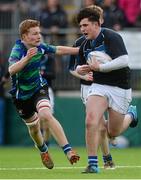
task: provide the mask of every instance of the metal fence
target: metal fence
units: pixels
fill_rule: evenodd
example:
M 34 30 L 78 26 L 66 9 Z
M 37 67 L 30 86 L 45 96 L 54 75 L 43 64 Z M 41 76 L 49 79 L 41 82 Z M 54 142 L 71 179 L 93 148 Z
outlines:
M 127 31 L 122 31 L 122 35 L 124 34 L 125 41 L 126 40 L 128 40 L 129 49 L 130 53 L 129 54 L 134 57 L 136 57 L 132 59 L 132 64 L 136 64 L 134 67 L 131 67 L 131 73 L 132 75 L 131 82 L 133 90 L 137 90 L 140 91 L 141 89 L 141 59 L 140 61 L 141 55 L 140 49 L 141 45 L 140 34 L 140 30 L 132 31 L 134 30 L 128 30 L 128 34 Z M 55 66 L 56 72 L 56 78 L 53 83 L 53 86 L 56 91 L 65 90 L 79 90 L 80 88 L 80 84 L 79 80 L 74 77 L 69 73 L 68 68 L 69 56 L 64 56 L 60 57 L 56 57 L 56 68 Z M 0 62 L 4 62 L 6 67 L 8 63 L 9 62 L 7 62 L 11 48 L 18 37 L 18 31 L 12 28 L 10 29 L 0 29 Z M 50 32 L 46 30 L 44 30 L 45 38 L 46 36 L 45 40 L 49 43 L 53 43 L 55 45 L 66 45 L 72 46 L 76 38 L 79 36 L 78 29 L 74 28 L 69 28 L 67 29 L 60 29 L 59 33 L 56 35 L 50 34 Z M 132 37 L 136 37 L 134 36 L 139 35 L 135 38 L 137 38 L 137 40 Z M 135 43 L 133 43 L 133 38 L 135 41 Z M 134 47 L 130 47 L 132 46 L 132 43 Z M 64 36 L 62 39 L 62 35 Z M 64 38 L 65 36 L 65 40 L 64 42 Z M 129 34 L 128 35 L 128 36 L 125 35 Z M 134 48 L 135 52 L 133 50 Z M 135 63 L 134 62 L 135 59 Z

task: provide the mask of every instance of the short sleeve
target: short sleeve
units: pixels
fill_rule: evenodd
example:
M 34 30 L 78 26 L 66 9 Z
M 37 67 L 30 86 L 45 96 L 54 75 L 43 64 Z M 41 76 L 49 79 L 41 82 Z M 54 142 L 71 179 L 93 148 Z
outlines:
M 14 47 L 11 52 L 9 59 L 8 58 L 9 66 L 10 66 L 15 63 L 21 59 L 21 53 L 19 48 Z

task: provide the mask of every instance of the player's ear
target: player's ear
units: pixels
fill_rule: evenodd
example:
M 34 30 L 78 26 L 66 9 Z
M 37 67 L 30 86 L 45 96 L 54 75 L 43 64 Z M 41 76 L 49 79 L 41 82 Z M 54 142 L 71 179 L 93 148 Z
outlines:
M 26 36 L 26 34 L 22 34 L 21 39 L 24 40 Z
M 100 20 L 100 24 L 103 24 L 104 23 L 104 19 L 102 18 L 100 18 L 99 22 Z

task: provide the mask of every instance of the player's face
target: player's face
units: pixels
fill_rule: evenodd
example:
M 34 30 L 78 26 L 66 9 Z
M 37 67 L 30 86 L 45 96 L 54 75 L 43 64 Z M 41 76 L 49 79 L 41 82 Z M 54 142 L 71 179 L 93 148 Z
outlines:
M 41 42 L 41 32 L 39 27 L 33 27 L 29 29 L 28 33 L 24 34 L 23 36 L 23 40 L 28 46 L 33 47 L 39 46 Z
M 99 27 L 97 22 L 92 22 L 87 19 L 89 18 L 85 18 L 81 20 L 80 23 L 80 28 L 81 32 L 85 35 L 86 39 L 95 39 L 97 36 L 98 31 L 99 33 L 99 28 L 101 27 Z

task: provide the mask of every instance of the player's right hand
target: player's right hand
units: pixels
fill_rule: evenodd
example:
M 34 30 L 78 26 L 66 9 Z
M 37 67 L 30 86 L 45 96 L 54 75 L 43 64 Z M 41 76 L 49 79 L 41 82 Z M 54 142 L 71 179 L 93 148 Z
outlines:
M 30 59 L 37 54 L 38 49 L 36 48 L 38 47 L 34 47 L 29 49 L 28 48 L 27 54 L 28 55 L 26 55 L 28 59 Z
M 76 72 L 80 74 L 80 75 L 84 75 L 90 72 L 91 70 L 89 66 L 90 65 L 85 65 L 87 64 L 83 65 L 78 65 L 76 68 Z

